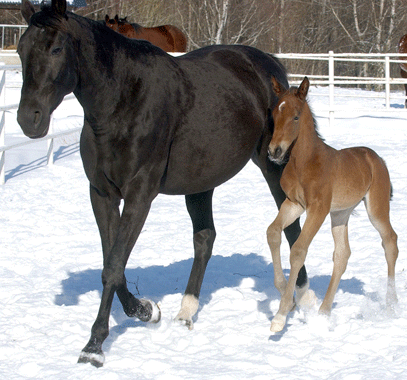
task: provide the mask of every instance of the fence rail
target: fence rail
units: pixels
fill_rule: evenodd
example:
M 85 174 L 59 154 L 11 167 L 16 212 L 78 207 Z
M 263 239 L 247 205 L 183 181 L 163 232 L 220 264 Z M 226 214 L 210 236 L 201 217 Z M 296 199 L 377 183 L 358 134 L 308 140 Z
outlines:
M 5 46 L 17 46 L 18 42 L 21 37 L 23 33 L 28 27 L 28 25 L 14 25 L 0 24 L 1 36 L 1 49 L 5 49 Z
M 379 109 L 371 108 L 352 109 L 352 113 L 360 112 L 358 113 L 368 112 L 371 114 L 377 112 L 395 112 L 390 106 L 390 98 L 405 99 L 407 98 L 391 92 L 391 87 L 396 85 L 407 84 L 407 80 L 400 78 L 392 78 L 390 75 L 390 65 L 404 62 L 400 58 L 406 57 L 407 61 L 407 54 L 347 54 L 330 52 L 326 54 L 276 54 L 280 59 L 309 60 L 323 60 L 327 62 L 328 68 L 328 75 L 311 75 L 309 76 L 313 85 L 321 85 L 329 87 L 329 103 L 326 108 L 315 110 L 319 113 L 328 112 L 330 124 L 334 121 L 335 113 L 349 112 L 349 109 L 342 109 L 335 104 L 335 99 L 339 96 L 335 94 L 335 87 L 343 85 L 361 85 L 359 84 L 383 85 L 385 89 L 384 93 L 371 91 L 366 97 L 373 98 L 384 98 L 385 106 Z M 47 141 L 47 151 L 46 155 L 48 164 L 53 164 L 53 155 L 54 139 L 76 133 L 82 128 L 76 128 L 56 133 L 52 132 L 52 122 L 50 133 L 44 138 L 37 140 L 29 140 L 15 144 L 5 146 L 4 140 L 5 132 L 5 112 L 11 110 L 17 109 L 19 104 L 5 104 L 4 93 L 4 89 L 6 85 L 6 70 L 21 70 L 21 66 L 0 66 L 0 177 L 0 184 L 4 184 L 5 178 L 5 152 L 11 149 L 19 147 L 40 141 Z M 381 77 L 369 77 L 335 76 L 335 62 L 339 61 L 355 61 L 379 64 L 383 64 L 383 72 L 385 74 Z M 296 84 L 300 83 L 305 74 L 289 74 L 290 84 Z M 397 112 L 407 112 L 404 108 L 403 110 L 398 109 Z M 72 99 L 73 95 L 64 99 Z

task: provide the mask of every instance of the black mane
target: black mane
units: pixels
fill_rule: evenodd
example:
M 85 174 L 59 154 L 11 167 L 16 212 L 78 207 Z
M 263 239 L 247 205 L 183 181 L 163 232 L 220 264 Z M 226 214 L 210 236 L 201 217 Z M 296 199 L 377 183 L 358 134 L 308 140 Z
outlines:
M 57 30 L 61 30 L 65 29 L 63 25 L 64 25 L 63 20 L 69 19 L 66 13 L 62 16 L 58 14 L 53 11 L 50 5 L 44 5 L 41 7 L 41 11 L 33 14 L 30 20 L 30 24 L 40 28 L 44 27 L 48 27 Z

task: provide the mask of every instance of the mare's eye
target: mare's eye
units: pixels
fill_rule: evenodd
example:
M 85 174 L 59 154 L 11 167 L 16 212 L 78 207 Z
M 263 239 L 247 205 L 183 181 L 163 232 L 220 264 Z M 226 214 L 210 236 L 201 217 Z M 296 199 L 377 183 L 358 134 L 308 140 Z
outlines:
M 296 115 L 294 118 L 295 121 L 298 121 L 299 119 L 298 115 L 297 117 Z
M 62 47 L 56 47 L 58 48 L 54 48 L 51 53 L 53 55 L 59 55 L 62 51 Z

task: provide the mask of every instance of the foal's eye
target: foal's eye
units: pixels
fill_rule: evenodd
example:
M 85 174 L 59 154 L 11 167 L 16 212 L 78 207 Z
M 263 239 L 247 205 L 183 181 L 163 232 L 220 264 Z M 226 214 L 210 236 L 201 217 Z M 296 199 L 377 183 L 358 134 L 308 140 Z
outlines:
M 294 118 L 295 121 L 298 121 L 299 119 L 298 115 L 297 117 L 296 115 Z
M 59 55 L 62 51 L 62 47 L 56 47 L 58 48 L 54 48 L 51 53 L 53 55 Z

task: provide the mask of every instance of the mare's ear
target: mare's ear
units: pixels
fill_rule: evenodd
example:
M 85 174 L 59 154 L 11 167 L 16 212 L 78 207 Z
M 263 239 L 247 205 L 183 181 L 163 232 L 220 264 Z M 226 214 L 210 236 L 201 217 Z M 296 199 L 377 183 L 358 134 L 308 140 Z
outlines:
M 109 15 L 106 14 L 105 17 L 105 22 L 108 23 L 110 19 Z
M 35 13 L 35 9 L 33 5 L 30 1 L 26 0 L 23 0 L 21 6 L 21 12 L 23 17 L 27 23 L 28 25 L 32 15 Z
M 118 14 L 116 14 L 114 19 L 115 19 L 116 22 L 120 21 L 119 20 Z
M 288 90 L 273 76 L 271 79 L 273 87 L 273 89 L 276 95 L 279 97 L 285 92 Z
M 52 10 L 57 14 L 63 16 L 61 15 L 65 15 L 67 8 L 66 0 L 52 0 L 51 5 Z
M 297 96 L 303 101 L 305 100 L 308 92 L 310 82 L 309 84 L 309 82 L 308 78 L 305 76 L 302 82 L 297 91 Z

